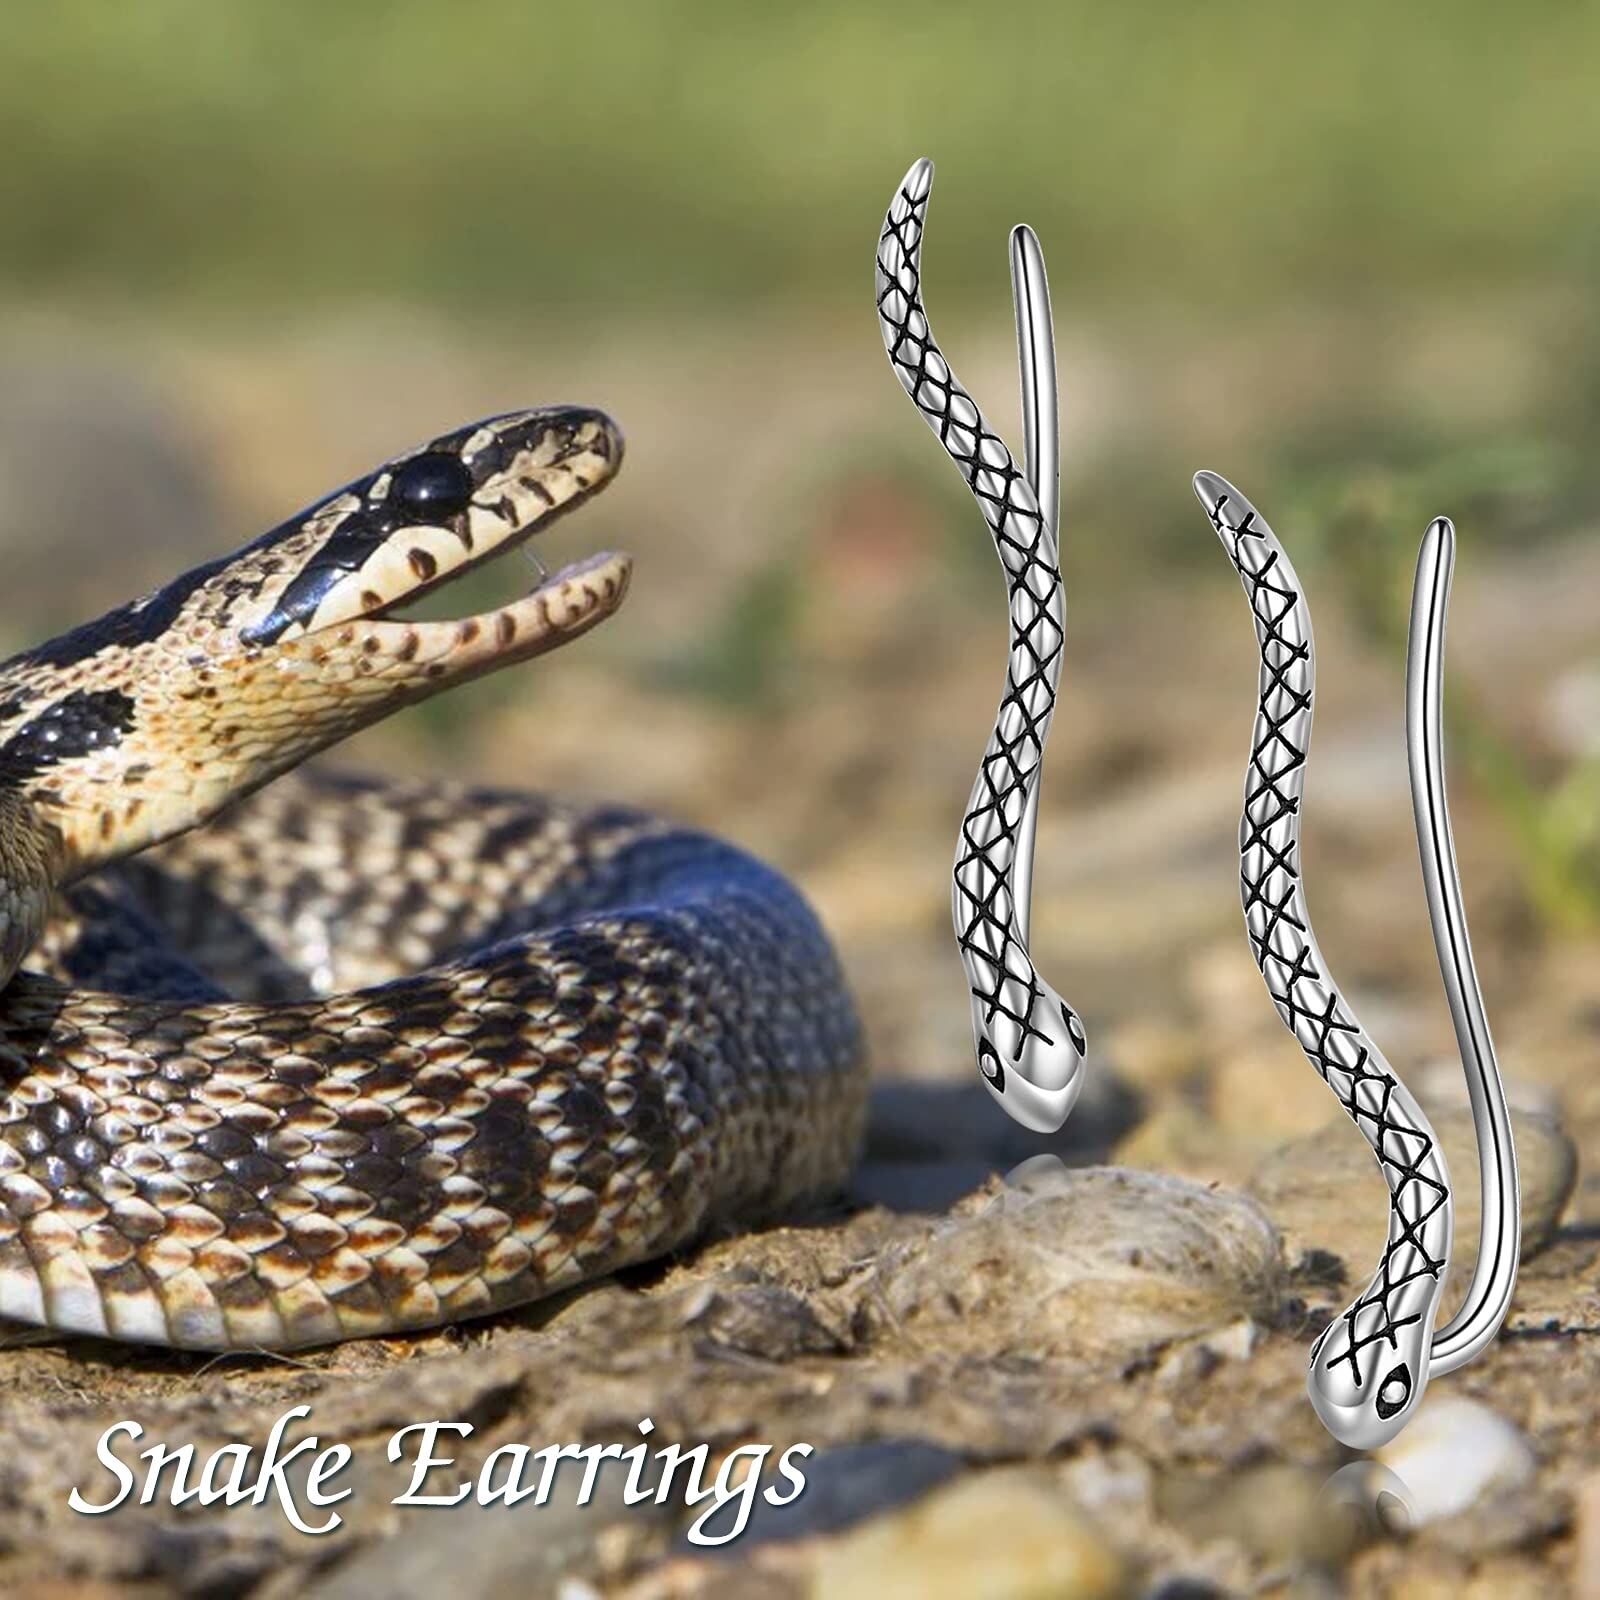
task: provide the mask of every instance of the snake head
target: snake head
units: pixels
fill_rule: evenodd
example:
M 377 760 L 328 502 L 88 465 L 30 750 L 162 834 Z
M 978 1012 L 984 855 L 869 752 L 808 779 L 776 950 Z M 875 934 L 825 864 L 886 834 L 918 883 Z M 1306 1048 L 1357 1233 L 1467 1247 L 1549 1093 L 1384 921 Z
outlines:
M 986 1087 L 1012 1118 L 1035 1132 L 1052 1133 L 1061 1127 L 1072 1110 L 1083 1086 L 1087 1043 L 1080 1020 L 1064 999 L 1033 971 L 1019 943 L 1020 962 L 1028 967 L 1030 978 L 1004 977 L 995 994 L 972 992 L 972 1018 L 979 1070 Z
M 1313 1407 L 1329 1432 L 1352 1450 L 1376 1450 L 1396 1436 L 1412 1416 L 1423 1395 L 1429 1373 L 1429 1352 L 1433 1322 L 1432 1315 L 1388 1336 L 1374 1331 L 1384 1315 L 1381 1304 L 1368 1298 L 1343 1313 L 1324 1331 L 1312 1348 L 1307 1391 Z
M 596 557 L 557 572 L 513 605 L 480 617 L 439 624 L 435 635 L 396 622 L 379 631 L 363 630 L 354 652 L 342 637 L 346 624 L 383 624 L 390 612 L 518 544 L 601 489 L 619 469 L 624 446 L 619 428 L 598 410 L 562 407 L 512 413 L 459 429 L 385 465 L 270 533 L 229 563 L 224 590 L 233 591 L 251 559 L 266 579 L 247 604 L 230 606 L 228 622 L 238 643 L 247 649 L 334 664 L 372 653 L 368 638 L 402 644 L 408 630 L 420 643 L 408 660 L 427 660 L 400 676 L 453 682 L 506 663 L 498 645 L 518 660 L 571 636 L 571 623 L 591 625 L 614 608 L 621 585 L 606 605 L 600 584 L 581 580 L 605 568 L 620 580 L 628 563 L 618 555 Z
M 1389 1234 L 1382 1265 L 1364 1293 L 1329 1323 L 1312 1346 L 1307 1388 L 1312 1405 L 1331 1434 L 1353 1450 L 1375 1450 L 1400 1433 L 1420 1403 L 1429 1379 L 1436 1316 L 1453 1232 L 1444 1200 L 1448 1193 L 1448 1175 L 1431 1129 L 1425 1142 L 1421 1135 L 1390 1134 L 1388 1144 L 1415 1172 L 1391 1196 Z M 1434 1219 L 1442 1230 L 1436 1255 L 1423 1227 Z
M 1330 1084 L 1358 1060 L 1365 1077 L 1347 1091 L 1365 1116 L 1378 1126 L 1375 1149 L 1390 1190 L 1388 1229 L 1382 1263 L 1362 1294 L 1331 1320 L 1312 1346 L 1307 1385 L 1312 1405 L 1331 1434 L 1353 1450 L 1375 1450 L 1396 1436 L 1415 1412 L 1429 1383 L 1437 1315 L 1453 1244 L 1450 1178 L 1444 1151 L 1425 1113 L 1374 1046 L 1353 1057 L 1347 1044 L 1335 1044 Z
M 358 729 L 443 689 L 558 647 L 612 614 L 624 597 L 632 563 L 623 553 L 597 554 L 542 578 L 529 594 L 488 612 L 449 620 L 402 620 L 394 611 L 524 540 L 604 487 L 620 467 L 621 431 L 598 410 L 560 407 L 511 413 L 458 429 L 381 466 L 239 550 L 187 573 L 164 588 L 0 666 L 0 797 L 19 798 L 52 841 L 66 879 L 198 824 L 226 804 Z

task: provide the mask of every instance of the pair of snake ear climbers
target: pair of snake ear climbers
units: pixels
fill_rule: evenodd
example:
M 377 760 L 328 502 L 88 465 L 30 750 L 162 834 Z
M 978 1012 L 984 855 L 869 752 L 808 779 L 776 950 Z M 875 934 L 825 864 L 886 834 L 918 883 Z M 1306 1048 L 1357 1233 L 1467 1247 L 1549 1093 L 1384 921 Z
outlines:
M 1333 1435 L 1351 1448 L 1372 1450 L 1407 1423 L 1432 1373 L 1449 1373 L 1491 1342 L 1508 1311 L 1520 1254 L 1520 1198 L 1510 1119 L 1469 945 L 1447 806 L 1442 751 L 1442 690 L 1446 613 L 1454 561 L 1454 527 L 1438 518 L 1423 538 L 1414 591 L 1407 675 L 1407 739 L 1411 788 L 1430 922 L 1463 1063 L 1478 1143 L 1482 1203 L 1478 1257 L 1460 1309 L 1442 1329 L 1434 1328 L 1453 1243 L 1453 1196 L 1442 1150 L 1427 1117 L 1354 1016 L 1329 974 L 1309 922 L 1299 861 L 1300 812 L 1314 699 L 1314 653 L 1309 612 L 1291 564 L 1270 527 L 1237 491 L 1215 474 L 1201 473 L 1194 486 L 1250 600 L 1261 659 L 1259 704 L 1248 764 L 1240 836 L 1241 888 L 1248 938 L 1274 1004 L 1303 1051 L 1372 1147 L 1389 1190 L 1389 1228 L 1381 1262 L 1366 1290 L 1332 1320 L 1312 1346 L 1308 1386 L 1315 1411 Z M 1064 611 L 1058 556 L 1058 411 L 1048 293 L 1040 249 L 1031 229 L 1012 231 L 1011 258 L 1020 355 L 1025 443 L 1022 471 L 955 378 L 930 334 L 920 290 L 920 251 L 933 167 L 921 160 L 908 172 L 888 212 L 877 250 L 877 301 L 884 340 L 895 372 L 959 469 L 983 512 L 1005 572 L 1011 613 L 1008 669 L 999 711 L 962 824 L 953 876 L 954 931 L 969 984 L 978 1066 L 991 1092 L 1017 1121 L 1042 1132 L 1061 1126 L 1081 1089 L 1086 1040 L 1075 1013 L 1037 973 L 1027 950 L 1033 847 L 1042 759 L 1060 674 Z

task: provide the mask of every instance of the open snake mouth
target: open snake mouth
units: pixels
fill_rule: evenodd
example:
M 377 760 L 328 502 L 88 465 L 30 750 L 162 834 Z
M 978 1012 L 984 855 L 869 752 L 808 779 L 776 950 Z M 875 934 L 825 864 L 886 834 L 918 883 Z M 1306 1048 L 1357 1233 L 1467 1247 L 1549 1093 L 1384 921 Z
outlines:
M 602 413 L 583 408 L 563 407 L 507 414 L 462 429 L 384 467 L 335 495 L 278 537 L 280 553 L 299 555 L 298 568 L 281 589 L 266 615 L 239 633 L 248 646 L 303 646 L 325 659 L 355 645 L 371 671 L 387 660 L 426 663 L 434 677 L 448 668 L 477 672 L 537 653 L 585 630 L 615 610 L 625 592 L 632 562 L 622 553 L 602 551 L 540 576 L 535 588 L 508 604 L 473 616 L 428 621 L 398 618 L 394 613 L 514 548 L 606 486 L 620 466 L 624 446 L 619 428 Z

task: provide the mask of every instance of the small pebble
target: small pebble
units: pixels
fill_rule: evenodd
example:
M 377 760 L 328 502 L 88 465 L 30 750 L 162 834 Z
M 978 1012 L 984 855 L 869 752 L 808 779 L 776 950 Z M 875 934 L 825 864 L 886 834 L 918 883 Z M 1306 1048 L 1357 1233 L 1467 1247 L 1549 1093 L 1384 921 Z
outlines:
M 1262 1337 L 1260 1327 L 1252 1318 L 1246 1317 L 1207 1336 L 1205 1343 L 1207 1348 L 1225 1359 L 1239 1361 L 1248 1360 L 1255 1352 Z
M 1085 1517 L 1046 1477 L 1008 1468 L 963 1479 L 931 1493 L 907 1509 L 866 1524 L 823 1549 L 812 1573 L 810 1594 L 817 1600 L 1045 1600 L 1107 1600 L 1127 1593 L 1122 1561 Z
M 1410 1513 L 1417 1527 L 1465 1512 L 1489 1493 L 1518 1487 L 1533 1480 L 1537 1465 L 1533 1450 L 1518 1428 L 1481 1403 L 1463 1396 L 1429 1395 L 1397 1438 L 1376 1453 L 1376 1459 L 1398 1477 L 1408 1493 Z

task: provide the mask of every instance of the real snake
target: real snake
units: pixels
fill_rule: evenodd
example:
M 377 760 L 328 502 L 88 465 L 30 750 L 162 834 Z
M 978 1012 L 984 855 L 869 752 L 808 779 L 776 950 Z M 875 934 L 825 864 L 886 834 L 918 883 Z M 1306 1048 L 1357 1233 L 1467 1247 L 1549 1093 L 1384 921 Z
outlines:
M 555 573 L 518 601 L 460 621 L 405 621 L 394 609 L 509 547 L 605 486 L 621 463 L 621 434 L 597 411 L 556 407 L 501 416 L 448 434 L 361 479 L 230 556 L 0 666 L 0 1011 L 0 1315 L 68 1332 L 195 1348 L 288 1348 L 439 1324 L 516 1305 L 681 1245 L 711 1224 L 767 1218 L 838 1183 L 851 1164 L 864 1113 L 864 1063 L 857 1019 L 830 944 L 793 886 L 731 845 L 622 808 L 589 809 L 423 782 L 386 785 L 300 773 L 244 798 L 354 730 L 455 684 L 560 646 L 613 613 L 627 589 L 629 558 L 600 554 Z

